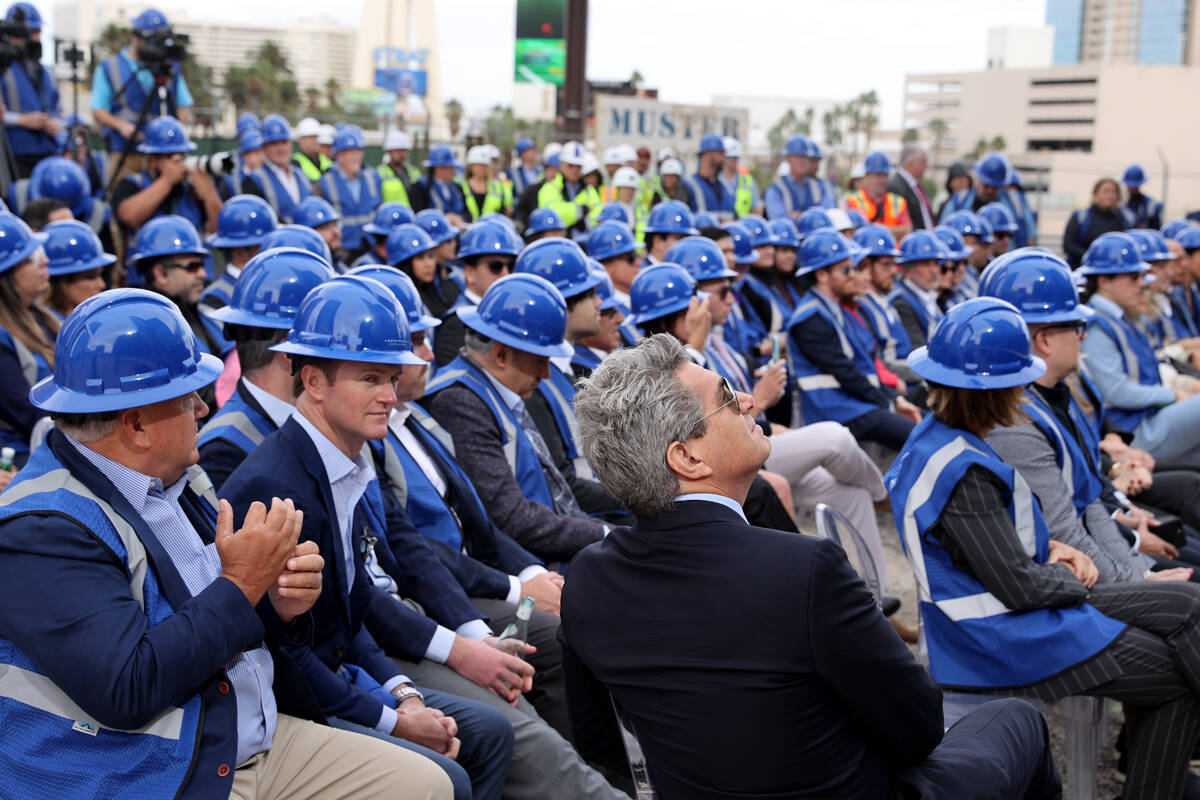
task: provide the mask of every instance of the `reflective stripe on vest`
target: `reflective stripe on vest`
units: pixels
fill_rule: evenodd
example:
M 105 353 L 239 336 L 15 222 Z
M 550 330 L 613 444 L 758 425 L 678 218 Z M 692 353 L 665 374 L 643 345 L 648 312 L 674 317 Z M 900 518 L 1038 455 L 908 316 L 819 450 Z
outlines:
M 579 451 L 580 436 L 577 418 L 573 410 L 574 389 L 570 376 L 564 375 L 555 365 L 550 364 L 550 377 L 541 381 L 538 388 L 549 405 L 570 459 L 579 478 L 594 479 L 594 474 L 588 462 Z
M 503 188 L 499 181 L 487 180 L 483 205 L 480 209 L 466 176 L 458 180 L 462 191 L 467 210 L 473 220 L 477 220 L 485 214 L 499 212 L 504 208 Z
M 835 331 L 843 354 L 874 387 L 879 387 L 879 379 L 870 356 L 856 349 L 845 334 L 838 316 L 827 307 L 823 301 L 810 292 L 808 299 L 798 307 L 788 323 L 789 339 L 788 356 L 790 371 L 800 391 L 798 399 L 805 421 L 809 423 L 827 420 L 846 423 L 879 408 L 877 404 L 857 398 L 843 390 L 835 375 L 820 372 L 818 367 L 808 360 L 791 334 L 792 330 L 815 314 L 821 316 Z
M 31 180 L 27 178 L 17 180 L 12 187 L 14 204 L 13 213 L 19 215 L 23 214 L 27 207 L 30 201 L 31 187 Z
M 895 312 L 890 305 L 886 305 L 875 295 L 869 293 L 861 296 L 857 304 L 867 317 L 882 348 L 881 354 L 885 363 L 893 362 L 908 355 L 911 345 Z

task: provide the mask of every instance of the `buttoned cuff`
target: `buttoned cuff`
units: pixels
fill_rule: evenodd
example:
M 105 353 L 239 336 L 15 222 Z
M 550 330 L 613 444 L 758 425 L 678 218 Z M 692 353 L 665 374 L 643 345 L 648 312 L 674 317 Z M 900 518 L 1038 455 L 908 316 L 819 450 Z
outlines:
M 470 639 L 480 640 L 487 636 L 492 634 L 490 627 L 481 619 L 475 619 L 462 624 L 456 630 L 457 634 Z
M 505 598 L 505 602 L 512 604 L 518 603 L 522 595 L 522 582 L 519 577 L 510 575 L 509 577 L 510 588 Z
M 398 715 L 395 709 L 383 704 L 380 718 L 374 728 L 378 731 L 390 735 L 395 728 L 398 719 Z
M 444 664 L 448 658 L 454 643 L 455 633 L 440 624 L 435 631 L 427 647 L 425 657 L 435 662 Z

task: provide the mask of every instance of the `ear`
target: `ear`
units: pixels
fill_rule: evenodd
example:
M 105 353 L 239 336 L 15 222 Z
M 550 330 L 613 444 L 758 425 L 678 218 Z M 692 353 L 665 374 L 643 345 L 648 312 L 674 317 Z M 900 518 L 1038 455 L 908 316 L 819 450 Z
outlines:
M 320 402 L 325 399 L 326 391 L 329 385 L 323 370 L 313 364 L 305 364 L 301 369 L 300 375 L 305 394 L 315 401 Z
M 698 481 L 712 476 L 713 470 L 704 459 L 704 449 L 697 441 L 687 442 L 674 441 L 668 447 L 666 454 L 666 461 L 669 468 L 678 475 L 680 479 L 690 481 Z
M 164 284 L 166 280 L 167 270 L 162 264 L 156 263 L 152 265 L 150 278 L 152 283 L 158 285 Z
M 514 350 L 508 346 L 498 341 L 493 341 L 490 352 L 492 358 L 497 367 L 506 368 L 513 363 Z
M 143 408 L 138 407 L 122 411 L 117 419 L 117 429 L 121 436 L 132 450 L 144 451 L 151 446 L 150 437 L 145 427 L 147 422 Z

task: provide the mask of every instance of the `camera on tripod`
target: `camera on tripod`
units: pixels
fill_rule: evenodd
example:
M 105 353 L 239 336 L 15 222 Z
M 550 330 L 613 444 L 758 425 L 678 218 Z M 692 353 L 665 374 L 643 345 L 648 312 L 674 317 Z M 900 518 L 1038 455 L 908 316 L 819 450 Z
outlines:
M 41 52 L 40 43 L 34 42 L 30 39 L 30 29 L 22 22 L 0 21 L 0 72 L 6 71 L 12 63 L 28 56 L 35 58 L 40 58 Z
M 166 29 L 153 33 L 138 45 L 138 59 L 157 77 L 166 77 L 170 75 L 173 65 L 186 59 L 187 53 L 186 48 L 190 41 L 189 35 Z

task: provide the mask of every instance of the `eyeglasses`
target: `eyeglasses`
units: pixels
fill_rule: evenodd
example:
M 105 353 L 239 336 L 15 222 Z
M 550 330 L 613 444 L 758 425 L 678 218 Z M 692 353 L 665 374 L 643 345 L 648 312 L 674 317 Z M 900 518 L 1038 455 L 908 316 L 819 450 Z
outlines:
M 621 261 L 622 260 L 632 265 L 638 264 L 638 259 L 636 253 L 631 252 L 621 257 Z
M 718 288 L 715 288 L 705 293 L 711 296 L 715 296 L 719 300 L 724 301 L 729 297 L 732 291 L 731 286 L 725 285 Z
M 1008 231 L 994 231 L 994 236 L 998 238 L 1005 239 L 1012 238 L 1013 233 Z
M 507 270 L 512 270 L 513 263 L 507 260 L 501 259 L 494 259 L 483 262 L 486 267 L 494 274 L 498 275 Z
M 717 408 L 701 417 L 696 424 L 698 426 L 703 423 L 709 418 L 730 405 L 738 403 L 738 398 L 731 384 L 727 378 L 722 378 L 722 397 L 723 401 Z
M 101 269 L 98 268 L 74 273 L 72 273 L 66 276 L 67 282 L 71 282 L 89 280 L 95 280 L 102 277 L 102 273 Z
M 1087 331 L 1087 323 L 1083 321 L 1073 321 L 1064 323 L 1050 324 L 1045 326 L 1044 330 L 1068 330 L 1073 331 L 1078 338 L 1082 340 L 1085 336 Z
M 205 263 L 200 259 L 195 261 L 167 263 L 163 265 L 168 269 L 182 269 L 191 272 L 198 272 L 205 269 Z

